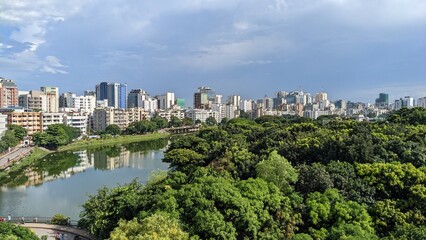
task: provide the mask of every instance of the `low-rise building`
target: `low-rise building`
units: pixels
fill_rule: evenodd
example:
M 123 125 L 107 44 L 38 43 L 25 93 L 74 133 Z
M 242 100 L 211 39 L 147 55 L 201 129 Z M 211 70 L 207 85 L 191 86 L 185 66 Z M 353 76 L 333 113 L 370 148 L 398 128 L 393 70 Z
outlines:
M 42 113 L 40 112 L 10 112 L 9 114 L 8 112 L 7 125 L 12 124 L 20 126 L 26 129 L 29 136 L 37 132 L 41 132 L 42 130 Z
M 98 131 L 104 131 L 107 126 L 111 124 L 117 124 L 121 129 L 125 129 L 130 123 L 143 120 L 144 119 L 149 119 L 149 114 L 141 108 L 117 109 L 119 108 L 97 108 L 93 113 L 92 119 L 93 123 L 93 130 Z
M 42 113 L 42 127 L 43 131 L 46 131 L 48 127 L 49 126 L 55 124 L 63 124 L 63 120 L 65 115 L 64 113 Z
M 205 122 L 207 118 L 212 117 L 214 117 L 218 123 L 219 122 L 221 121 L 220 117 L 220 113 L 218 111 L 201 109 L 190 109 L 185 112 L 185 117 L 193 119 L 195 121 L 200 120 L 201 122 Z
M 63 123 L 69 126 L 79 129 L 81 135 L 86 135 L 89 122 L 89 114 L 84 112 L 72 112 L 70 113 L 64 114 L 63 119 Z
M 157 112 L 152 114 L 152 115 L 156 114 L 160 117 L 165 118 L 168 120 L 166 121 L 170 121 L 172 116 L 174 116 L 181 120 L 185 118 L 185 112 L 182 110 L 176 109 L 172 109 L 174 110 L 158 111 Z

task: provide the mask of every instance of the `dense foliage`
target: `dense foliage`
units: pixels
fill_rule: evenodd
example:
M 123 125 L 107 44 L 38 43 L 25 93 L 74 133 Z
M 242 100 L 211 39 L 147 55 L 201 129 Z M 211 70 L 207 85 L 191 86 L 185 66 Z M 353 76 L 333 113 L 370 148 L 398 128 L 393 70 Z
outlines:
M 12 125 L 8 125 L 8 129 L 6 130 L 4 134 L 1 138 L 0 145 L 0 153 L 5 151 L 9 149 L 10 147 L 14 147 L 19 144 L 20 141 L 24 139 L 24 138 L 27 134 L 27 130 L 23 127 L 11 124 Z
M 85 203 L 80 224 L 101 238 L 122 239 L 152 239 L 159 234 L 166 234 L 160 239 L 207 239 L 425 239 L 426 225 L 426 126 L 424 120 L 426 110 L 416 108 L 411 110 L 404 109 L 391 114 L 385 122 L 360 122 L 335 118 L 324 118 L 314 121 L 297 117 L 262 117 L 253 121 L 241 118 L 227 121 L 215 126 L 205 128 L 194 135 L 183 136 L 172 141 L 164 157 L 164 161 L 170 163 L 171 171 L 156 175 L 144 186 L 135 181 L 127 185 L 111 189 L 103 188 Z M 159 226 L 153 230 L 148 224 Z M 170 229 L 170 233 L 159 229 Z
M 34 144 L 50 149 L 54 149 L 72 142 L 72 140 L 76 139 L 80 134 L 79 130 L 65 124 L 54 124 L 48 126 L 47 130 L 43 132 L 39 132 L 35 133 L 32 137 Z
M 22 239 L 29 240 L 38 240 L 39 238 L 30 230 L 26 228 L 19 226 L 15 224 L 4 222 L 0 222 L 0 239 L 9 240 L 18 240 Z

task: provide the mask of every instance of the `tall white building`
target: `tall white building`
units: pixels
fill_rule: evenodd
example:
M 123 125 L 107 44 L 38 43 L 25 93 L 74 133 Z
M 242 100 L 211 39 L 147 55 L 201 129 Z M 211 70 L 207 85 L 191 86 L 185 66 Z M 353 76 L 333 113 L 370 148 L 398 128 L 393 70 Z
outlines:
M 73 97 L 72 100 L 71 107 L 74 108 L 78 109 L 78 111 L 83 112 L 92 113 L 96 107 L 96 97 L 94 96 L 75 96 L 77 97 Z
M 155 98 L 148 98 L 144 100 L 143 101 L 143 109 L 146 111 L 152 112 L 157 110 L 158 108 L 158 100 Z
M 158 108 L 162 110 L 164 110 L 171 109 L 174 104 L 175 106 L 175 94 L 171 92 L 167 92 L 167 93 L 160 95 L 156 97 L 158 100 Z
M 59 111 L 59 89 L 56 87 L 41 87 L 41 92 L 43 92 L 46 96 L 47 105 L 46 106 L 47 109 L 46 112 L 51 112 L 55 113 Z
M 237 107 L 238 109 L 240 108 L 240 104 L 241 98 L 239 95 L 231 95 L 233 96 L 229 96 L 228 99 L 228 103 L 233 105 Z
M 246 112 L 252 111 L 253 109 L 253 101 L 251 100 L 241 100 L 240 103 L 240 109 Z

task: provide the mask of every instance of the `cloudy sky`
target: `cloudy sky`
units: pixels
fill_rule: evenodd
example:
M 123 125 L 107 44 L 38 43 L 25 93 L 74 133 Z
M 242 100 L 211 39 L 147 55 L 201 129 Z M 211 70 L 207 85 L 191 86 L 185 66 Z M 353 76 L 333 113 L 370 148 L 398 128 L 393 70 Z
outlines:
M 93 90 L 96 83 L 103 81 L 127 83 L 130 89 L 141 88 L 154 95 L 170 91 L 192 103 L 192 93 L 200 86 L 210 86 L 222 95 L 240 94 L 244 98 L 260 98 L 266 95 L 271 96 L 278 90 L 293 90 L 302 89 L 310 92 L 327 91 L 331 99 L 345 99 L 373 102 L 379 92 L 388 92 L 391 99 L 408 95 L 418 98 L 426 96 L 426 0 L 420 0 L 125 0 L 75 0 L 71 1 L 53 0 L 0 0 L 0 76 L 15 80 L 21 90 L 37 89 L 41 86 L 58 86 L 61 92 L 70 91 L 80 94 L 87 89 Z

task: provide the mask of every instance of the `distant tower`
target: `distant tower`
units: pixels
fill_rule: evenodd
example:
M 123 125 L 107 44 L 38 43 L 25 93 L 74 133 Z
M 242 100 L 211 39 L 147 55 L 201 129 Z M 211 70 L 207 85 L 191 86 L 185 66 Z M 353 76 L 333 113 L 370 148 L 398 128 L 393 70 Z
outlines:
M 126 108 L 127 106 L 127 85 L 125 82 L 124 84 L 116 83 L 101 82 L 100 84 L 96 85 L 96 100 L 101 101 L 107 99 L 108 99 L 108 105 L 109 107 L 120 108 Z
M 379 96 L 380 97 L 375 100 L 375 103 L 378 108 L 379 107 L 385 107 L 389 105 L 389 95 L 385 93 L 380 93 Z
M 0 77 L 0 108 L 5 108 L 11 106 L 18 106 L 18 97 L 19 95 L 17 85 L 13 82 L 15 81 L 11 80 Z
M 59 91 L 58 87 L 41 87 L 40 89 L 43 94 L 46 95 L 46 112 L 54 113 L 59 111 Z
M 215 102 L 216 95 L 214 91 L 209 87 L 199 87 L 198 90 L 198 92 L 194 93 L 194 109 L 211 109 L 211 105 Z

